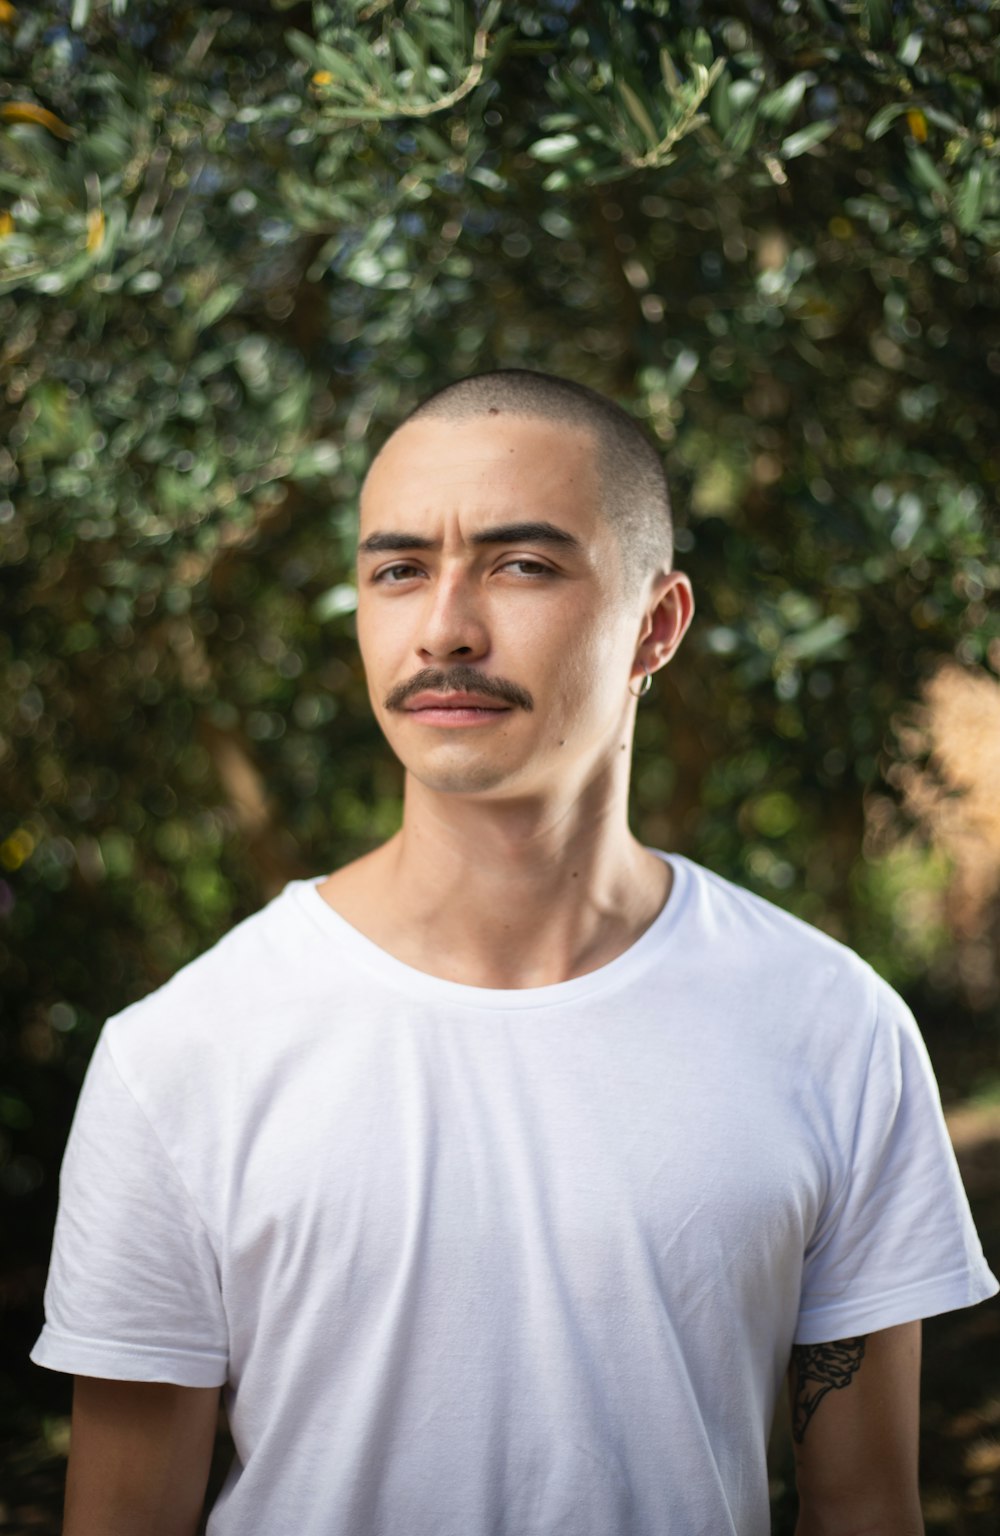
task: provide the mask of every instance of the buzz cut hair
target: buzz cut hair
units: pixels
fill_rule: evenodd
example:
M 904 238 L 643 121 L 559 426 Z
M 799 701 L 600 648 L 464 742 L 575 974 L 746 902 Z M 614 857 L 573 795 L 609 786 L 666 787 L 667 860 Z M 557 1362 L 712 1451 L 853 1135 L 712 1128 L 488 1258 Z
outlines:
M 658 453 L 648 435 L 619 404 L 587 386 L 562 377 L 538 371 L 511 368 L 480 373 L 450 383 L 424 399 L 399 424 L 435 418 L 458 421 L 499 414 L 564 423 L 589 433 L 596 443 L 603 509 L 619 541 L 625 587 L 637 592 L 654 572 L 672 569 L 673 541 L 671 502 L 665 472 Z

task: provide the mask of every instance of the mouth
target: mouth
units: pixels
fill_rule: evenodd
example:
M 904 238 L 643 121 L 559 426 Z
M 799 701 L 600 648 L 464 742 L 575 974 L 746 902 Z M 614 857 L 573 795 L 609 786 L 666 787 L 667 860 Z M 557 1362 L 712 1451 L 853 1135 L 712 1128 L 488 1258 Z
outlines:
M 459 726 L 491 724 L 510 712 L 511 706 L 502 702 L 477 695 L 455 693 L 444 695 L 420 694 L 404 706 L 404 711 L 419 723 L 430 725 Z

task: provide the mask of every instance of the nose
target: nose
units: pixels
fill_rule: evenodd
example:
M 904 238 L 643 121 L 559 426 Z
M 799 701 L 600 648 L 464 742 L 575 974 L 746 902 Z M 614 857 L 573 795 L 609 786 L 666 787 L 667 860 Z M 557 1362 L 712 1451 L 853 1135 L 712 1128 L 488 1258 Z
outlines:
M 456 568 L 441 571 L 435 580 L 429 583 L 421 614 L 417 645 L 418 653 L 424 661 L 440 661 L 454 656 L 481 657 L 489 650 L 489 635 L 480 603 L 475 594 L 475 583 L 471 576 Z

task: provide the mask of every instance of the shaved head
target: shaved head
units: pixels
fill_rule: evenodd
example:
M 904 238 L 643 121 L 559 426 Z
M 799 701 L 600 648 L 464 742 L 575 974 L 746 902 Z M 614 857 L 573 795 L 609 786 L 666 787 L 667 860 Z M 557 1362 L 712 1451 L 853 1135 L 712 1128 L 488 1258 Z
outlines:
M 446 386 L 419 404 L 400 424 L 433 419 L 460 421 L 491 415 L 537 418 L 583 430 L 594 439 L 600 478 L 602 508 L 617 534 L 626 588 L 637 591 L 655 571 L 671 569 L 673 549 L 671 509 L 666 477 L 656 449 L 640 426 L 616 403 L 586 386 L 550 374 L 518 369 L 481 373 Z

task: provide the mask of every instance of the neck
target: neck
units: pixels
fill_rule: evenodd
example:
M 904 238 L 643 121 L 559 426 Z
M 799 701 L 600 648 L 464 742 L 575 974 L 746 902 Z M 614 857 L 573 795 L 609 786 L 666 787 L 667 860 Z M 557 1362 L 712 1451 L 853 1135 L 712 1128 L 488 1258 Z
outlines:
M 335 908 L 396 957 L 440 977 L 493 988 L 551 985 L 605 965 L 637 939 L 661 909 L 669 890 L 670 868 L 641 846 L 627 829 L 627 761 L 622 761 L 560 799 L 537 796 L 490 801 L 480 796 L 441 795 L 408 776 L 401 831 L 366 859 L 352 909 L 350 888 L 333 877 L 324 893 Z

